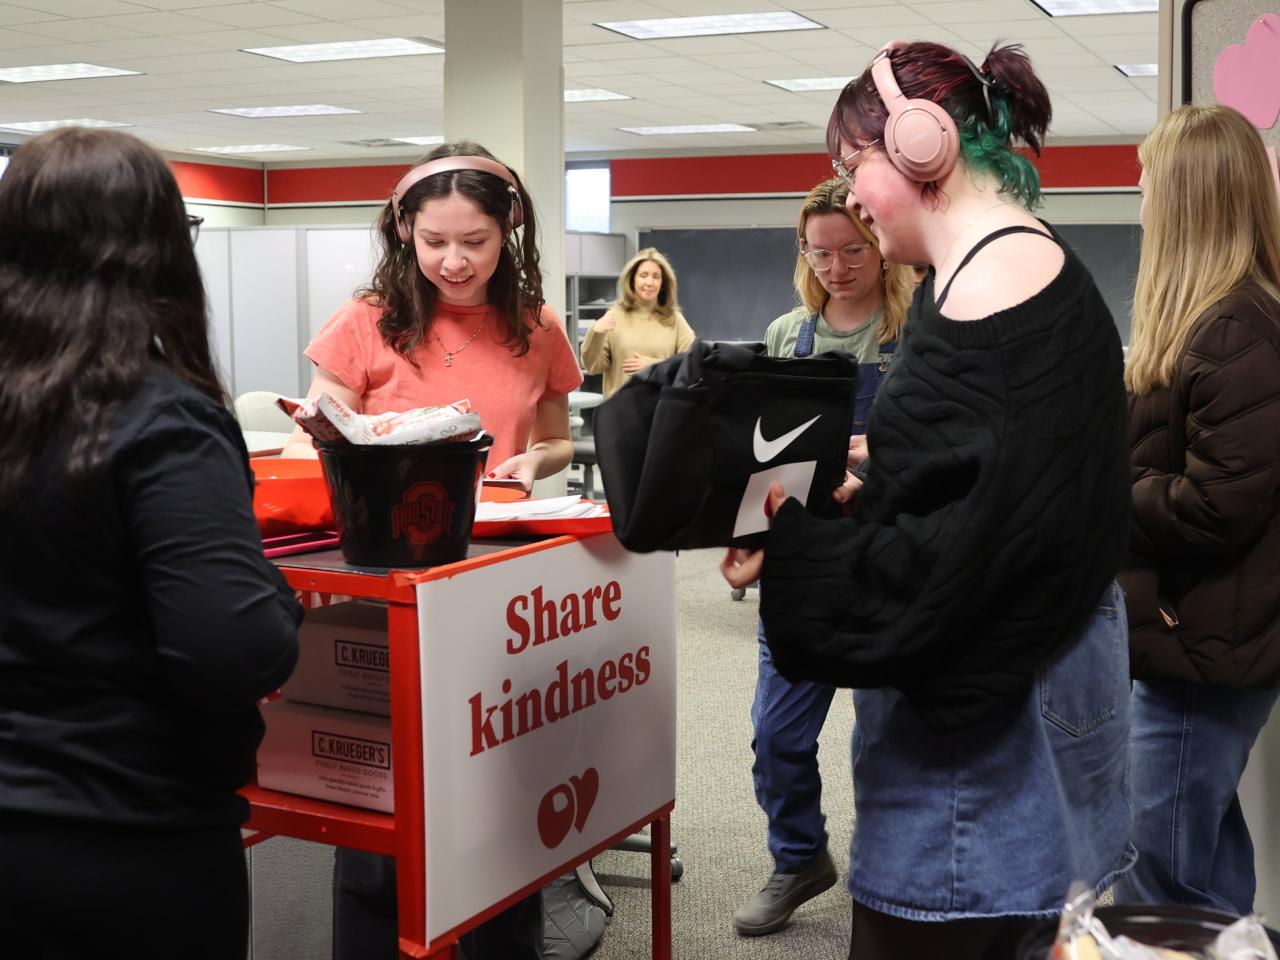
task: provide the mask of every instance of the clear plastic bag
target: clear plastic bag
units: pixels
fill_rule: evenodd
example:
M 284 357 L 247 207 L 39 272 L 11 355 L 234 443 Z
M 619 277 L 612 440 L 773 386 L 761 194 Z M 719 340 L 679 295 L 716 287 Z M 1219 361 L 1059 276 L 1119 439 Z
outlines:
M 1096 899 L 1092 891 L 1078 881 L 1071 887 L 1059 921 L 1058 932 L 1049 956 L 1050 960 L 1278 960 L 1261 918 L 1255 915 L 1242 918 L 1224 929 L 1204 951 L 1191 952 L 1141 944 L 1126 936 L 1113 937 L 1095 915 Z

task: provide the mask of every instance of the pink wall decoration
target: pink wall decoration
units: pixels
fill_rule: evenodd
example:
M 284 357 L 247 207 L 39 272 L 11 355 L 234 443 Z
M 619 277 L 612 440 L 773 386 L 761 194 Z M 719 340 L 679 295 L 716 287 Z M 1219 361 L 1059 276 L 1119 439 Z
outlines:
M 1274 126 L 1280 113 L 1280 15 L 1269 13 L 1260 17 L 1251 25 L 1244 43 L 1227 46 L 1216 60 L 1213 72 L 1214 91 L 1219 102 L 1237 109 L 1259 129 L 1266 129 Z

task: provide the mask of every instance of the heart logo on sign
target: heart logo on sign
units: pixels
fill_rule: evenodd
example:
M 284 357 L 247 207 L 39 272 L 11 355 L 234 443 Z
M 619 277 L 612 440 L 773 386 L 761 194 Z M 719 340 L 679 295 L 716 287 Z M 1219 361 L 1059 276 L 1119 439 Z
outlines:
M 589 767 L 579 776 L 570 776 L 568 783 L 559 783 L 546 793 L 539 803 L 537 818 L 538 831 L 542 842 L 549 850 L 558 847 L 569 834 L 570 828 L 582 832 L 599 792 L 599 774 L 595 767 Z

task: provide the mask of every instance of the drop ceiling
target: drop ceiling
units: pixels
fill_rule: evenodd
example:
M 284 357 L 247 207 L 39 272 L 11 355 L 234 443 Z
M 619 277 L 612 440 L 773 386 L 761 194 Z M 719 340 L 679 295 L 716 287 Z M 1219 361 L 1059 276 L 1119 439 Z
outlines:
M 792 150 L 820 146 L 834 92 L 792 93 L 767 84 L 769 80 L 851 75 L 860 71 L 880 44 L 892 39 L 929 39 L 953 46 L 979 59 L 996 38 L 1023 42 L 1054 101 L 1052 140 L 1136 141 L 1156 122 L 1156 78 L 1125 78 L 1113 64 L 1156 62 L 1157 19 L 1154 13 L 1050 18 L 1029 0 L 794 0 L 564 0 L 564 65 L 566 88 L 604 87 L 633 99 L 565 104 L 566 151 L 583 157 L 688 150 Z M 443 134 L 443 60 L 441 55 L 291 64 L 243 52 L 244 48 L 390 37 L 425 37 L 448 45 L 441 0 L 20 0 L 0 3 L 0 67 L 83 62 L 140 72 L 135 76 L 0 85 L 0 122 L 88 118 L 132 124 L 132 132 L 177 155 L 212 146 L 279 143 L 308 147 L 308 152 L 249 155 L 263 161 L 389 160 L 414 156 L 420 148 L 353 146 L 354 141 Z M 798 32 L 638 41 L 604 29 L 595 22 L 792 9 L 826 28 Z M 252 119 L 213 113 L 209 109 L 319 103 L 362 111 L 334 116 Z M 764 128 L 752 133 L 639 136 L 618 128 L 712 123 L 742 124 Z M 0 142 L 22 140 L 0 129 Z

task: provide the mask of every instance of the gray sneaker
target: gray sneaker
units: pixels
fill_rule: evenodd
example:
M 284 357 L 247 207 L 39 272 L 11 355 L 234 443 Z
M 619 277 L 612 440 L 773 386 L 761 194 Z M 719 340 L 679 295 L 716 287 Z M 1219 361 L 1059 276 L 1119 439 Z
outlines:
M 799 873 L 773 873 L 762 890 L 751 897 L 735 913 L 733 921 L 738 933 L 745 936 L 759 936 L 773 933 L 786 926 L 792 914 L 800 905 L 824 892 L 836 883 L 838 876 L 835 866 L 828 851 L 824 850 L 812 863 Z

